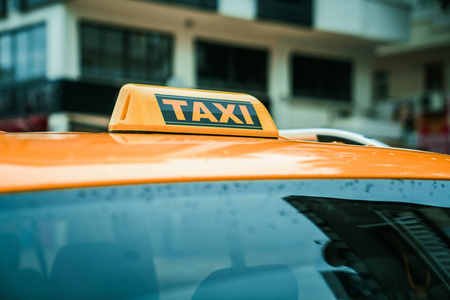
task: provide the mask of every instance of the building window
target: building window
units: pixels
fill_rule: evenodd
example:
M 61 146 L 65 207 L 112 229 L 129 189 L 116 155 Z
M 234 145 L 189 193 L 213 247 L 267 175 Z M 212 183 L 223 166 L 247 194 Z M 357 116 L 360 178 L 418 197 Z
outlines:
M 316 98 L 321 99 L 341 101 L 351 101 L 352 61 L 328 59 L 299 55 L 297 54 L 292 57 L 292 88 L 294 96 Z
M 82 41 L 82 72 L 84 77 L 111 80 L 134 80 L 164 84 L 171 74 L 172 66 L 173 40 L 171 35 L 160 33 L 118 28 L 90 23 L 83 23 L 81 27 Z
M 0 0 L 0 18 L 2 18 L 6 17 L 7 13 L 7 0 Z
M 267 67 L 268 51 L 260 49 L 253 49 L 227 45 L 203 41 L 197 41 L 196 45 L 197 63 L 197 71 L 198 85 L 201 87 L 219 89 L 228 89 L 250 91 L 259 91 L 266 92 L 267 88 Z
M 444 68 L 442 63 L 438 62 L 437 62 L 426 64 L 424 70 L 424 75 L 425 91 L 443 91 L 444 89 Z
M 35 79 L 44 78 L 46 69 L 46 45 L 45 24 L 34 26 L 6 33 L 0 34 L 0 83 L 7 83 L 11 81 L 23 81 Z
M 279 21 L 284 22 L 306 26 L 312 26 L 312 0 L 258 0 L 257 13 L 258 18 L 262 19 Z
M 166 4 L 168 3 L 172 4 L 176 4 L 189 6 L 199 8 L 216 10 L 217 8 L 217 4 L 218 0 L 154 0 L 152 1 L 162 2 Z
M 389 74 L 387 71 L 383 70 L 381 71 L 377 71 L 373 73 L 372 84 L 373 99 L 378 100 L 384 100 L 388 98 L 389 96 Z
M 15 0 L 18 4 L 20 10 L 25 10 L 32 9 L 36 7 L 39 7 L 43 5 L 52 4 L 54 3 L 68 1 L 66 0 Z

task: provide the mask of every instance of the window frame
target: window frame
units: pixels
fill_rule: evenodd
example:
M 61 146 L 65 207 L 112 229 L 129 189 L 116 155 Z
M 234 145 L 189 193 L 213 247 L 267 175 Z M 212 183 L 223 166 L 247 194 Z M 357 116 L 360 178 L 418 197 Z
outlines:
M 171 5 L 176 5 L 189 7 L 212 11 L 217 11 L 219 5 L 218 2 L 220 0 L 148 0 L 146 1 L 160 2 Z
M 296 26 L 312 27 L 314 23 L 314 4 L 312 0 L 294 0 L 288 1 L 284 0 L 257 0 L 256 18 L 261 20 L 274 22 L 281 22 Z
M 7 8 L 8 7 L 7 4 L 8 0 L 0 0 L 0 18 L 6 18 L 8 13 Z
M 4 36 L 10 36 L 11 40 L 10 50 L 12 66 L 11 76 L 6 80 L 0 79 L 0 86 L 4 86 L 9 84 L 12 82 L 29 82 L 40 81 L 46 79 L 47 73 L 47 40 L 46 22 L 41 22 L 29 25 L 21 27 L 8 31 L 0 32 L 0 39 Z M 43 39 L 44 52 L 42 64 L 43 68 L 42 73 L 35 76 L 27 76 L 21 79 L 17 78 L 17 58 L 18 54 L 17 47 L 17 36 L 22 33 L 28 33 L 39 28 L 44 29 L 44 41 Z M 33 60 L 28 53 L 33 53 L 34 56 L 33 50 L 35 45 L 33 44 L 32 46 L 28 45 L 26 50 L 27 54 L 27 60 Z M 28 65 L 27 67 L 28 75 L 32 73 L 30 70 L 32 66 Z
M 71 1 L 72 0 L 39 0 L 39 2 L 35 3 L 29 3 L 29 0 L 16 0 L 19 10 L 24 12 L 27 11 L 37 8 L 39 8 L 48 5 L 55 4 L 55 3 Z
M 102 83 L 107 82 L 114 82 L 118 84 L 122 84 L 131 80 L 137 82 L 149 83 L 163 85 L 173 74 L 175 46 L 175 37 L 173 33 L 165 31 L 142 28 L 123 26 L 117 26 L 112 24 L 88 20 L 81 20 L 79 23 L 79 37 L 80 43 L 79 47 L 80 51 L 79 61 L 81 73 L 81 77 L 89 81 Z M 100 69 L 102 63 L 98 61 L 98 75 L 86 73 L 84 63 L 85 58 L 84 53 L 83 30 L 86 28 L 94 28 L 99 30 L 99 41 L 102 37 L 108 31 L 119 33 L 122 39 L 121 44 L 120 62 L 122 65 L 122 75 L 118 77 L 108 75 Z M 150 75 L 155 72 L 151 70 L 149 50 L 151 50 L 148 44 L 148 39 L 155 35 L 165 39 L 165 41 L 168 45 L 169 50 L 167 54 L 168 71 L 167 78 L 155 78 Z M 130 37 L 136 34 L 141 34 L 145 35 L 146 42 L 145 71 L 145 77 L 140 79 L 130 76 L 130 61 L 129 52 Z M 98 57 L 104 56 L 105 50 L 101 46 L 105 44 L 100 41 L 100 47 L 96 49 Z
M 386 100 L 390 97 L 390 73 L 387 69 L 384 69 L 380 70 L 375 70 L 372 74 L 372 96 L 375 101 L 379 101 Z M 382 82 L 380 77 L 384 76 Z
M 442 92 L 445 91 L 446 85 L 445 65 L 444 65 L 443 61 L 438 60 L 434 61 L 427 62 L 423 67 L 424 91 L 427 92 L 434 91 L 438 91 Z
M 291 94 L 294 99 L 302 99 L 341 104 L 350 104 L 353 100 L 353 89 L 354 67 L 354 63 L 352 59 L 343 57 L 327 56 L 298 52 L 293 52 L 290 56 L 290 72 L 291 80 L 290 84 L 291 88 Z M 296 58 L 297 59 L 309 60 L 310 67 L 317 70 L 317 65 L 322 65 L 322 70 L 319 70 L 316 74 L 316 78 L 325 78 L 329 82 L 323 81 L 318 82 L 323 86 L 332 81 L 328 75 L 330 69 L 332 69 L 338 65 L 347 65 L 347 70 L 343 71 L 348 72 L 345 84 L 347 85 L 346 90 L 342 92 L 343 96 L 337 96 L 331 92 L 327 92 L 328 88 L 327 87 L 321 88 L 321 91 L 313 90 L 309 87 L 303 88 L 310 91 L 298 92 L 298 86 L 296 89 L 296 83 L 300 78 L 296 79 L 295 74 L 302 68 L 297 68 L 296 63 L 299 67 L 301 62 L 295 63 Z M 318 93 L 325 91 L 323 94 Z M 334 87 L 340 86 L 339 84 Z
M 268 94 L 269 90 L 269 68 L 270 52 L 268 48 L 263 46 L 259 46 L 245 45 L 229 42 L 214 40 L 203 38 L 198 38 L 194 41 L 195 45 L 195 70 L 197 85 L 200 88 L 245 92 Z M 231 56 L 234 56 L 234 60 L 238 60 L 249 55 L 253 57 L 256 54 L 263 56 L 264 64 L 262 68 L 264 70 L 263 79 L 261 82 L 255 83 L 249 88 L 250 84 L 241 82 L 235 74 L 240 71 L 235 69 L 231 72 L 229 69 L 230 64 L 226 64 L 227 68 L 224 72 L 225 77 L 229 77 L 230 72 L 234 74 L 234 78 L 230 79 L 228 78 L 224 80 L 217 77 L 211 77 L 207 80 L 201 78 L 206 76 L 201 74 L 199 56 L 200 54 L 199 49 L 200 45 L 211 47 L 220 47 L 224 51 L 232 50 L 233 53 L 229 52 L 227 59 Z M 204 81 L 215 81 L 220 82 L 218 85 L 209 83 Z M 250 71 L 255 71 L 251 66 L 246 70 L 246 74 Z M 250 55 L 252 51 L 254 51 L 254 55 Z M 239 64 L 234 61 L 235 66 Z M 257 85 L 262 87 L 254 87 Z M 243 56 L 240 58 L 237 56 Z

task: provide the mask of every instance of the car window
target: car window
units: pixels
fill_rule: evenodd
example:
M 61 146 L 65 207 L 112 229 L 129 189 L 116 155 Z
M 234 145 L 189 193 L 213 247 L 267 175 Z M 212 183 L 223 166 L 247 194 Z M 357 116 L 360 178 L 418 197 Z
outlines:
M 404 182 L 385 180 L 307 180 L 303 181 L 269 181 L 163 184 L 73 189 L 45 192 L 37 192 L 0 196 L 0 299 L 339 299 L 444 299 L 449 297 L 450 254 L 448 236 L 450 229 L 447 182 L 421 181 Z

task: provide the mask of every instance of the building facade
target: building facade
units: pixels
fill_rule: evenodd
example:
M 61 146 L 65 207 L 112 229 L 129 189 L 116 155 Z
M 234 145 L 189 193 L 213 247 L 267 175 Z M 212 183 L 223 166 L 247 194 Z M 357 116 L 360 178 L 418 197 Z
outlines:
M 412 10 L 410 20 L 410 39 L 393 44 L 381 46 L 377 50 L 377 57 L 373 64 L 373 91 L 372 100 L 376 114 L 383 115 L 383 109 L 396 106 L 395 115 L 402 127 L 407 146 L 450 154 L 450 1 L 417 0 L 412 2 Z
M 167 0 L 1 0 L 0 6 L 0 119 L 38 114 L 70 113 L 70 121 L 104 129 L 121 85 L 128 82 L 251 93 L 259 99 L 269 108 L 278 128 L 330 127 L 354 130 L 388 141 L 395 141 L 400 135 L 400 126 L 373 114 L 373 67 L 382 69 L 383 61 L 377 62 L 378 49 L 404 41 L 409 39 L 411 6 L 407 0 Z

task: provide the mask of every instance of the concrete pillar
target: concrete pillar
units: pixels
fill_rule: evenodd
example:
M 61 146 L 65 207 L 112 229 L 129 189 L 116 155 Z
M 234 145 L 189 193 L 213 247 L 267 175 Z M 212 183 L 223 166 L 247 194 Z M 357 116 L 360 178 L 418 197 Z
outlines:
M 269 93 L 271 108 L 271 114 L 274 121 L 278 128 L 288 128 L 290 123 L 289 116 L 289 106 L 288 99 L 292 93 L 291 90 L 291 73 L 289 54 L 290 56 L 290 47 L 288 41 L 279 40 L 271 49 L 269 64 Z
M 46 59 L 47 71 L 47 77 L 51 80 L 58 79 L 62 77 L 64 73 L 65 43 L 65 22 L 66 10 L 63 4 L 58 4 L 60 5 L 55 5 L 49 9 L 48 16 L 49 16 L 46 23 L 46 45 L 47 55 Z
M 371 59 L 367 58 L 357 58 L 354 62 L 353 74 L 352 87 L 352 95 L 353 105 L 355 112 L 359 115 L 363 114 L 370 108 L 372 99 L 372 86 L 371 79 L 372 81 L 371 70 Z
M 191 29 L 187 28 L 184 28 L 176 33 L 175 38 L 174 61 L 174 72 L 172 77 L 167 84 L 171 86 L 191 88 L 196 88 L 195 59 L 194 38 Z
M 81 41 L 80 26 L 79 21 L 77 16 L 69 10 L 66 5 L 65 17 L 66 21 L 64 27 L 65 32 L 63 37 L 64 57 L 64 68 L 63 73 L 65 78 L 75 80 L 82 76 L 81 71 Z

